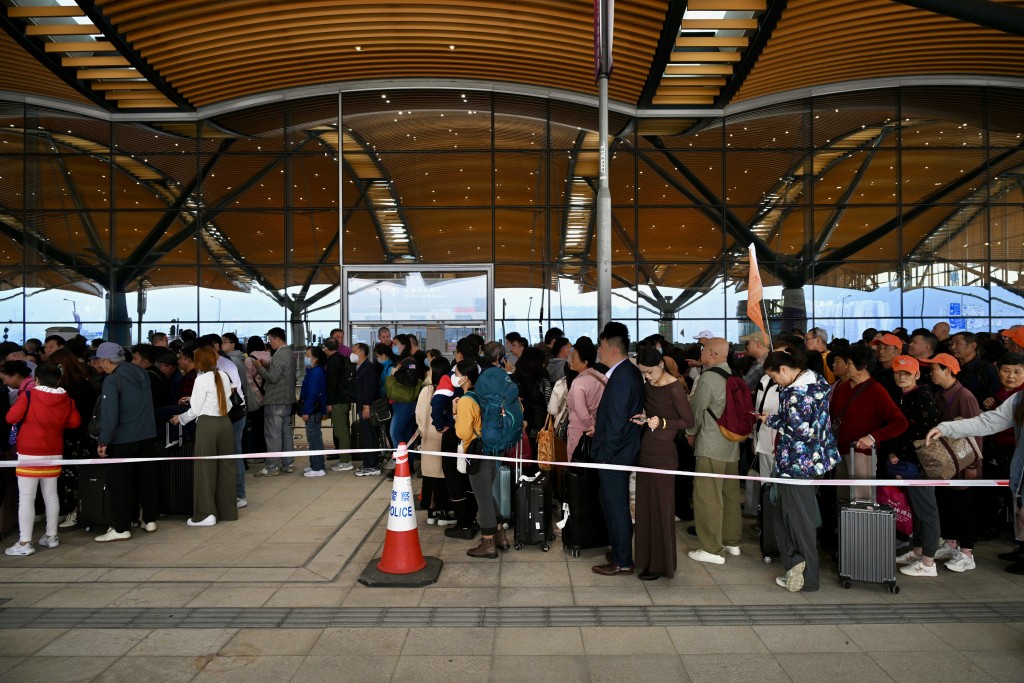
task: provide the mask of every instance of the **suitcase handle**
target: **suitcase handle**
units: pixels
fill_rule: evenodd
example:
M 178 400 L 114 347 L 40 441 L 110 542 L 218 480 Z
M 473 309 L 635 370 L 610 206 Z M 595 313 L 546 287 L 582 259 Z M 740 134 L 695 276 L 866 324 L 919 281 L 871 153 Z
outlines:
M 168 421 L 165 425 L 165 449 L 168 449 L 183 445 L 183 426 L 179 423 L 177 426 L 178 430 L 177 439 L 172 442 L 171 435 L 171 430 L 172 424 Z

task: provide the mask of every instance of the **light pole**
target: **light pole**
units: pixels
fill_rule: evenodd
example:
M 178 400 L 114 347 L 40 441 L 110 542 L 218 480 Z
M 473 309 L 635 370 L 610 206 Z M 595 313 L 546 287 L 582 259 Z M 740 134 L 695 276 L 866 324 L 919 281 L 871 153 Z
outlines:
M 222 301 L 221 297 L 213 295 L 209 295 L 209 299 L 210 298 L 217 300 L 218 304 L 217 320 L 221 322 L 221 334 L 223 331 L 224 325 L 221 319 L 221 307 Z
M 849 294 L 842 298 L 841 303 L 841 315 L 843 322 L 843 337 L 848 339 L 846 330 L 847 330 L 846 324 L 847 320 L 845 312 L 845 301 L 853 295 Z

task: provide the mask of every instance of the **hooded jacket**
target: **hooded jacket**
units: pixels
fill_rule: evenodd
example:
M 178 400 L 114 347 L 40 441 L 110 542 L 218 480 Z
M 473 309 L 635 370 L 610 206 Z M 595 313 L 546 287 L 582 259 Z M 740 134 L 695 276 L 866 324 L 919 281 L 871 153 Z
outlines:
M 73 402 L 64 389 L 47 387 L 37 385 L 31 391 L 19 394 L 17 401 L 8 411 L 6 419 L 9 424 L 22 423 L 17 435 L 17 452 L 22 455 L 48 456 L 61 457 L 64 450 L 63 435 L 64 429 L 72 429 L 81 425 L 81 418 Z
M 100 445 L 129 443 L 156 438 L 156 431 L 149 376 L 145 370 L 130 363 L 122 362 L 117 364 L 113 373 L 104 378 L 101 400 L 100 433 L 98 441 Z
M 828 398 L 831 388 L 826 380 L 810 370 L 804 370 L 791 385 L 779 389 L 779 412 L 769 415 L 765 422 L 770 428 L 778 430 L 775 454 L 776 467 L 781 477 L 804 478 L 820 477 L 835 467 L 841 461 L 832 429 L 828 407 Z
M 454 428 L 455 422 L 453 411 L 454 388 L 449 375 L 444 375 L 433 389 L 433 394 L 430 401 L 431 414 L 430 414 L 432 427 L 439 433 L 446 428 Z

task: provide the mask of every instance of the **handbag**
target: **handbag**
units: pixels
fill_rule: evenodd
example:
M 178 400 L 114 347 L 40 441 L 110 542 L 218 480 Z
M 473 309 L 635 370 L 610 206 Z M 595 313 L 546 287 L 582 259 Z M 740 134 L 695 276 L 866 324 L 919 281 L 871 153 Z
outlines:
M 889 486 L 879 486 L 877 493 L 877 503 L 889 506 L 894 511 L 896 530 L 899 534 L 909 537 L 913 537 L 913 515 L 906 492 L 901 487 Z
M 572 457 L 572 462 L 588 463 L 592 462 L 591 457 L 591 453 L 592 437 L 585 434 L 581 436 L 574 450 Z
M 230 407 L 227 414 L 232 423 L 236 423 L 245 417 L 246 411 L 245 404 L 235 388 L 232 388 L 230 396 Z
M 966 469 L 980 461 L 982 457 L 975 441 L 971 437 L 952 439 L 943 436 L 935 440 L 929 445 L 925 446 L 925 440 L 913 441 L 921 467 L 929 478 L 947 480 L 955 478 Z
M 567 408 L 561 412 L 557 423 L 555 427 L 555 434 L 556 438 L 560 439 L 564 442 L 568 441 L 569 412 Z
M 9 438 L 9 445 L 13 447 L 17 445 L 17 437 L 22 425 L 28 416 L 31 403 L 31 390 L 26 393 L 26 405 L 25 414 L 21 421 L 18 422 L 11 426 Z
M 377 398 L 370 405 L 370 421 L 373 426 L 379 426 L 385 423 L 391 419 L 391 412 L 389 403 L 386 398 Z
M 410 385 L 402 383 L 393 375 L 386 378 L 385 383 L 385 393 L 387 398 L 397 403 L 413 403 L 417 401 L 420 392 L 422 388 L 422 381 L 418 381 L 415 385 Z
M 549 471 L 553 467 L 548 463 L 555 462 L 565 462 L 567 458 L 565 442 L 557 438 L 553 424 L 553 417 L 548 415 L 544 426 L 537 434 L 537 459 L 540 471 Z

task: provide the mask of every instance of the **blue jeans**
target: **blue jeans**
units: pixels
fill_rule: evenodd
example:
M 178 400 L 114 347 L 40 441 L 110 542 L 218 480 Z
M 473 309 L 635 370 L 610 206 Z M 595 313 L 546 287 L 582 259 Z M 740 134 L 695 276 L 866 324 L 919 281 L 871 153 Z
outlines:
M 408 446 L 408 441 L 415 431 L 415 411 L 416 403 L 399 403 L 397 402 L 392 404 L 392 408 L 393 414 L 390 427 L 390 435 L 393 446 L 397 449 L 399 443 L 405 442 Z
M 324 450 L 323 438 L 321 424 L 323 415 L 320 413 L 314 413 L 309 415 L 309 419 L 305 424 L 305 430 L 309 451 Z M 325 455 L 309 455 L 310 467 L 314 470 L 321 471 L 325 470 Z
M 629 509 L 629 472 L 610 470 L 599 470 L 599 497 L 606 523 L 610 545 L 612 550 L 612 563 L 620 567 L 632 567 L 634 563 L 632 555 L 632 541 L 633 527 Z
M 237 466 L 236 481 L 236 498 L 246 498 L 245 477 L 245 460 L 241 458 L 235 461 Z M 242 440 L 247 420 L 245 415 L 243 418 L 237 422 L 233 423 L 235 453 L 240 454 L 244 452 L 242 446 Z
M 280 404 L 278 405 L 265 405 L 264 410 L 264 431 L 268 452 L 288 452 L 293 450 L 293 430 L 291 422 L 292 404 Z M 267 470 L 278 469 L 283 469 L 294 464 L 294 457 L 267 457 L 266 462 Z

